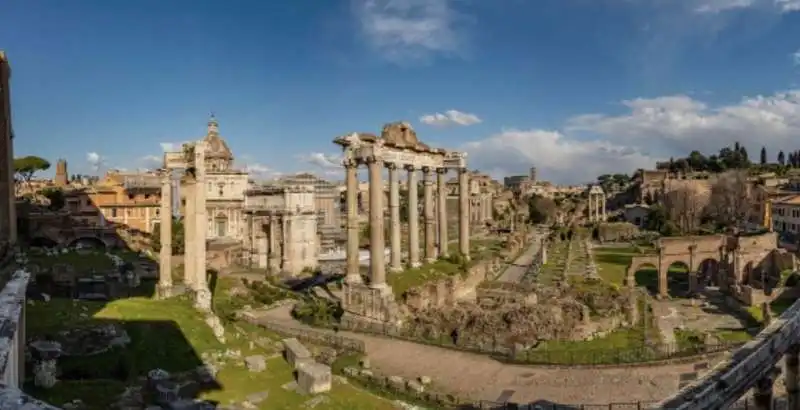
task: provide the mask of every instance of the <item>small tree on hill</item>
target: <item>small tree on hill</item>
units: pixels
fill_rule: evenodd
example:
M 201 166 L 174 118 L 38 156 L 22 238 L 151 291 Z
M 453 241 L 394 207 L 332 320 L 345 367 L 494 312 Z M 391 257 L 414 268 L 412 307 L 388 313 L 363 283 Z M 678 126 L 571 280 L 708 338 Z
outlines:
M 763 146 L 762 146 L 760 154 L 760 164 L 762 165 L 766 165 L 767 163 L 767 155 L 766 148 Z
M 711 188 L 710 200 L 707 209 L 708 216 L 721 227 L 737 230 L 750 214 L 752 199 L 752 193 L 745 171 L 732 171 L 721 175 L 717 182 Z
M 777 158 L 777 162 L 782 166 L 785 166 L 786 164 L 785 154 L 783 150 L 779 151 Z

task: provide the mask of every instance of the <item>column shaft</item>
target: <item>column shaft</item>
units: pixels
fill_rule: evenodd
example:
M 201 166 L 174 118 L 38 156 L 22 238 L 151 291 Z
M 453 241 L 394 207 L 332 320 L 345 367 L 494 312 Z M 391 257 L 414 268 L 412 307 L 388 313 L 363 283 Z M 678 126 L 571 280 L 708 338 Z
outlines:
M 412 167 L 408 167 L 408 176 L 407 180 L 408 190 L 408 219 L 409 249 L 409 263 L 410 267 L 416 267 L 420 266 L 419 244 L 419 217 L 418 194 L 418 176 L 416 168 Z
M 244 237 L 243 263 L 247 266 L 252 266 L 252 257 L 254 245 L 253 241 L 252 218 L 252 214 L 244 214 L 244 227 L 243 225 L 244 231 L 243 235 Z
M 164 289 L 172 288 L 172 274 L 171 270 L 172 250 L 172 184 L 171 173 L 167 170 L 162 177 L 160 212 L 159 218 L 160 230 L 160 243 L 161 243 L 159 263 L 159 286 Z
M 391 231 L 390 240 L 391 254 L 390 267 L 390 271 L 397 272 L 402 270 L 402 258 L 400 221 L 399 194 L 399 179 L 398 170 L 395 164 L 388 164 L 389 170 L 389 186 L 390 190 L 389 194 L 390 210 L 390 227 Z
M 384 197 L 382 175 L 383 164 L 381 158 L 371 158 L 369 165 L 369 176 L 370 214 L 369 218 L 370 224 L 370 287 L 375 288 L 382 288 L 386 287 L 385 279 L 385 265 L 384 258 L 385 252 L 384 229 L 384 216 L 383 201 Z
M 196 260 L 194 240 L 196 235 L 195 230 L 195 196 L 194 181 L 189 180 L 185 183 L 183 187 L 185 191 L 184 198 L 184 213 L 183 217 L 184 229 L 184 282 L 187 287 L 191 289 L 195 289 L 195 270 Z
M 196 236 L 194 242 L 196 247 L 195 256 L 196 262 L 195 271 L 196 283 L 197 289 L 204 290 L 208 289 L 206 266 L 206 242 L 208 223 L 207 219 L 206 198 L 206 184 L 204 172 L 200 171 L 203 167 L 197 167 L 198 179 L 195 185 L 195 209 L 196 225 L 195 223 Z
M 796 344 L 790 347 L 785 356 L 785 363 L 784 382 L 788 398 L 788 410 L 800 410 L 800 345 Z
M 470 247 L 469 240 L 469 217 L 470 213 L 469 206 L 469 199 L 468 190 L 469 180 L 468 171 L 465 169 L 460 169 L 459 171 L 459 251 L 463 257 L 469 260 Z
M 446 183 L 447 169 L 443 168 L 437 170 L 438 174 L 437 187 L 438 185 L 438 220 L 439 236 L 438 241 L 439 257 L 449 257 L 449 244 L 447 226 L 447 212 L 446 208 L 447 194 Z
M 359 268 L 359 241 L 358 196 L 357 163 L 354 161 L 345 163 L 346 177 L 346 196 L 347 218 L 346 222 L 347 230 L 346 269 L 346 281 L 349 283 L 356 283 L 361 282 L 361 278 Z
M 434 215 L 433 186 L 433 169 L 427 167 L 423 168 L 424 188 L 423 197 L 424 195 L 424 222 L 425 226 L 424 235 L 425 244 L 424 251 L 425 262 L 430 263 L 436 260 L 436 249 L 434 225 L 435 223 Z
M 261 236 L 257 237 L 257 262 L 258 268 L 263 269 L 269 269 L 270 267 L 268 263 L 269 247 L 269 239 L 265 233 Z

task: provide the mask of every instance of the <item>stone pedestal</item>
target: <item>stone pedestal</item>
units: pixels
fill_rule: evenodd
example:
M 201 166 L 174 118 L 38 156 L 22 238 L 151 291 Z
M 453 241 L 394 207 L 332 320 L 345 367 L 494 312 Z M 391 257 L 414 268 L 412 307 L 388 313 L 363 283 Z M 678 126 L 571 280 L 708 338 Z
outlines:
M 384 322 L 397 322 L 399 319 L 399 308 L 390 287 L 374 288 L 366 286 L 362 284 L 346 284 L 343 289 L 344 293 L 343 304 L 344 310 L 348 313 L 370 320 Z
M 313 361 L 312 355 L 306 347 L 295 338 L 290 338 L 282 340 L 285 358 L 292 367 L 296 369 L 301 365 L 308 362 Z
M 31 348 L 34 364 L 34 383 L 37 387 L 41 387 L 47 389 L 52 388 L 57 382 L 57 361 L 62 352 L 60 343 L 53 341 L 47 341 L 41 340 L 32 342 L 29 347 Z
M 330 367 L 316 362 L 307 362 L 298 367 L 297 372 L 297 383 L 298 389 L 301 393 L 310 394 L 316 394 L 330 391 L 332 386 L 332 376 Z

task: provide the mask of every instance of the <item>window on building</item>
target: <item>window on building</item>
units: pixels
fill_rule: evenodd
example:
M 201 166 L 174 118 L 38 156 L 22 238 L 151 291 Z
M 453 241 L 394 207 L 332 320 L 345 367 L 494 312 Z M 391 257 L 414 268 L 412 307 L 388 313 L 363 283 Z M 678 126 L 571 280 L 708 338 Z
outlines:
M 129 200 L 134 200 L 135 196 L 133 194 L 129 194 L 128 197 Z
M 117 213 L 117 208 L 111 208 L 111 216 L 112 218 L 116 218 L 118 216 Z
M 151 195 L 149 194 L 145 194 L 144 197 L 145 199 L 149 199 Z
M 155 208 L 155 214 L 156 216 L 160 216 L 160 208 Z

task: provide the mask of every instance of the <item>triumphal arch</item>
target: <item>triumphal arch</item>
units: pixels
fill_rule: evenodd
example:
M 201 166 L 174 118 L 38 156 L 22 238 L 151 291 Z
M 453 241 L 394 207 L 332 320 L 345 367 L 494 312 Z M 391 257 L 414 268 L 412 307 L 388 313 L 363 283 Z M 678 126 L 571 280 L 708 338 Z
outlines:
M 354 133 L 334 139 L 334 143 L 342 147 L 344 154 L 343 164 L 346 171 L 347 241 L 347 265 L 343 305 L 346 312 L 368 319 L 392 322 L 398 318 L 392 290 L 386 282 L 384 227 L 384 195 L 383 172 L 388 168 L 390 243 L 389 271 L 396 272 L 404 270 L 401 245 L 400 190 L 399 172 L 404 169 L 407 173 L 408 201 L 408 248 L 406 266 L 417 267 L 423 262 L 434 262 L 437 258 L 449 256 L 446 205 L 447 194 L 446 177 L 450 170 L 458 171 L 459 178 L 459 223 L 458 252 L 464 259 L 469 260 L 469 180 L 465 154 L 430 147 L 419 140 L 408 122 L 395 122 L 384 125 L 380 137 L 370 133 Z M 364 283 L 359 271 L 358 169 L 362 164 L 368 167 L 369 191 L 370 264 L 368 282 Z M 421 170 L 423 181 L 423 247 L 420 256 L 418 190 L 418 175 Z
M 772 232 L 754 235 L 721 235 L 670 237 L 662 238 L 657 241 L 657 252 L 650 255 L 634 256 L 626 270 L 626 284 L 634 287 L 636 283 L 635 273 L 646 266 L 653 266 L 658 272 L 658 295 L 665 298 L 668 294 L 668 275 L 670 267 L 677 264 L 684 267 L 688 270 L 690 294 L 699 291 L 705 283 L 715 282 L 723 290 L 727 291 L 746 303 L 754 299 L 752 293 L 754 289 L 764 290 L 768 282 L 775 282 L 771 286 L 776 286 L 781 271 L 787 269 L 796 269 L 796 258 L 791 254 L 778 248 L 777 235 Z
M 164 157 L 164 165 L 160 172 L 161 176 L 160 241 L 161 239 L 159 283 L 158 287 L 161 298 L 173 295 L 172 268 L 172 227 L 174 172 L 180 172 L 181 189 L 185 191 L 184 239 L 185 243 L 184 262 L 184 283 L 193 294 L 196 308 L 208 312 L 211 308 L 211 293 L 208 287 L 206 264 L 207 215 L 206 206 L 206 166 L 205 155 L 208 149 L 206 140 L 184 144 L 179 152 L 165 152 Z

